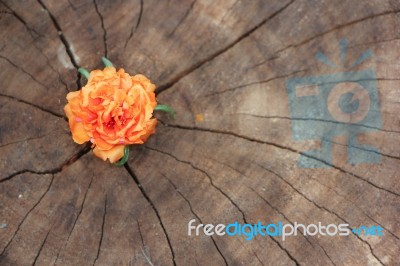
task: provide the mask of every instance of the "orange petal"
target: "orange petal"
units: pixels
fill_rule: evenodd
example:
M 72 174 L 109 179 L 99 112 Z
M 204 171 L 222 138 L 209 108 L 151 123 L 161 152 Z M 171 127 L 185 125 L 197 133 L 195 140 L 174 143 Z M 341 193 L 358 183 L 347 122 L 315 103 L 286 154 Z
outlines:
M 66 97 L 67 100 L 69 101 L 73 99 L 74 98 L 78 97 L 80 93 L 80 91 L 76 91 L 72 92 L 69 92 Z
M 94 134 L 94 138 L 96 145 L 97 148 L 102 150 L 105 151 L 112 149 L 114 145 L 109 143 L 106 141 L 101 137 L 97 134 Z
M 85 127 L 84 129 L 83 123 L 79 122 L 76 122 L 76 118 L 72 116 L 69 120 L 69 123 L 72 134 L 73 139 L 76 143 L 81 144 L 85 143 L 85 142 L 89 141 L 90 138 L 86 132 Z
M 124 155 L 124 151 L 125 145 L 116 145 L 111 149 L 106 151 L 98 149 L 98 147 L 96 146 L 93 151 L 95 155 L 105 161 L 105 160 L 109 159 L 111 163 L 114 163 L 121 159 Z
M 145 131 L 147 132 L 139 138 L 144 142 L 146 142 L 150 135 L 154 134 L 156 129 L 157 121 L 157 119 L 150 119 L 146 124 Z
M 71 119 L 73 116 L 72 110 L 71 109 L 70 104 L 67 104 L 66 106 L 65 104 L 64 111 L 68 119 Z M 73 119 L 75 119 L 74 117 Z

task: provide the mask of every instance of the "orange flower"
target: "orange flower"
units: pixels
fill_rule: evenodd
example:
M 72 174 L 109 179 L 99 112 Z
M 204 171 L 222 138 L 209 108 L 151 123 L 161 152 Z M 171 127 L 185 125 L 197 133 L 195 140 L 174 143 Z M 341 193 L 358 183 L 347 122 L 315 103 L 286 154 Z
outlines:
M 154 93 L 155 87 L 148 78 L 142 75 L 129 76 L 123 69 L 117 70 L 113 67 L 107 67 L 103 70 L 95 70 L 90 73 L 87 85 L 78 91 L 68 93 L 67 98 L 68 104 L 63 108 L 68 118 L 70 127 L 74 141 L 79 144 L 89 141 L 93 142 L 94 152 L 95 155 L 104 160 L 110 159 L 111 164 L 123 158 L 125 145 L 134 144 L 141 144 L 145 142 L 150 135 L 154 133 L 157 122 L 156 118 L 152 118 L 153 111 L 157 104 Z

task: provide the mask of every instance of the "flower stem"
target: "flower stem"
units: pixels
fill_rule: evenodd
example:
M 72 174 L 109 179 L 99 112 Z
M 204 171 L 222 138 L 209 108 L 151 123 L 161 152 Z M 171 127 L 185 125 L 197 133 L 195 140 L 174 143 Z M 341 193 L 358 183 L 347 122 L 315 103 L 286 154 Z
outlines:
M 172 116 L 172 118 L 175 118 L 176 113 L 170 106 L 166 105 L 158 104 L 155 108 L 154 110 L 159 111 L 165 112 Z
M 102 61 L 106 68 L 107 67 L 114 67 L 111 61 L 105 57 L 102 57 Z
M 88 79 L 90 74 L 89 71 L 83 68 L 79 68 L 78 71 L 80 73 L 87 79 Z
M 114 164 L 114 165 L 119 167 L 124 165 L 127 161 L 129 157 L 129 147 L 127 144 L 124 149 L 124 155 L 121 159 L 121 160 L 115 163 Z

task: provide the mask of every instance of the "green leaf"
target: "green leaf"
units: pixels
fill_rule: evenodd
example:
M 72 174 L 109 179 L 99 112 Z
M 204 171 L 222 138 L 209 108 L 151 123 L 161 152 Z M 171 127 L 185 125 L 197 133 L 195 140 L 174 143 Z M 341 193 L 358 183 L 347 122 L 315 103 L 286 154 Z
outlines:
M 87 79 L 88 79 L 90 74 L 89 71 L 83 68 L 79 68 L 78 71 L 80 73 Z
M 176 114 L 176 113 L 170 106 L 166 105 L 158 104 L 155 108 L 154 110 L 159 111 L 165 112 L 169 114 L 173 118 L 175 118 Z
M 111 61 L 105 57 L 102 57 L 102 61 L 106 68 L 107 67 L 114 67 Z
M 124 165 L 127 161 L 129 157 L 129 147 L 127 144 L 124 149 L 124 155 L 121 159 L 121 160 L 115 163 L 114 164 L 114 165 L 119 167 Z

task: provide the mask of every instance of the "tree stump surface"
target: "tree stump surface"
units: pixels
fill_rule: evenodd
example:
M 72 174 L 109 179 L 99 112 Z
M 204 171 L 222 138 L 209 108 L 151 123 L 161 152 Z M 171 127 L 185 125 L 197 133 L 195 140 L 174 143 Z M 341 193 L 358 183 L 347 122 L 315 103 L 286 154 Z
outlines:
M 400 243 L 400 81 L 400 3 L 395 0 L 347 1 L 272 0 L 264 1 L 209 0 L 175 1 L 136 0 L 132 1 L 76 0 L 2 1 L 0 5 L 0 170 L 0 265 L 340 265 L 399 265 Z M 341 136 L 331 139 L 332 161 L 318 161 L 327 167 L 309 168 L 299 167 L 299 158 L 306 151 L 319 146 L 318 139 L 295 141 L 292 126 L 294 122 L 286 87 L 288 79 L 341 72 L 339 41 L 344 38 L 348 40 L 346 64 L 350 64 L 369 48 L 374 55 L 351 70 L 371 69 L 375 71 L 382 125 L 380 129 L 359 135 L 358 140 L 379 149 L 380 163 L 350 164 L 346 159 L 347 140 Z M 146 144 L 132 147 L 127 167 L 115 167 L 96 158 L 88 146 L 74 144 L 63 109 L 67 92 L 79 89 L 86 81 L 78 75 L 77 67 L 102 68 L 100 59 L 104 54 L 117 66 L 125 68 L 128 73 L 143 73 L 156 84 L 158 102 L 174 107 L 178 115 L 175 120 L 160 114 L 156 133 Z M 351 234 L 347 236 L 292 236 L 283 241 L 280 237 L 257 236 L 249 242 L 242 236 L 188 236 L 188 223 L 192 218 L 203 224 L 275 222 L 313 224 L 381 225 L 384 233 L 383 237 Z M 323 52 L 338 68 L 334 69 L 314 58 L 318 51 Z M 320 120 L 318 125 L 329 130 L 335 122 Z

